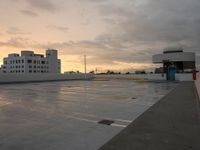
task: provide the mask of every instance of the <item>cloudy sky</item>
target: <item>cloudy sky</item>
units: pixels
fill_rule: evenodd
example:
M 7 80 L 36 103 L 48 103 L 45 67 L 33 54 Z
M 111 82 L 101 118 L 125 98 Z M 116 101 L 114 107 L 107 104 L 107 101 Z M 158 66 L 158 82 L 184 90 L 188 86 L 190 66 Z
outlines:
M 152 54 L 161 53 L 165 47 L 174 46 L 182 46 L 185 51 L 192 51 L 196 52 L 199 66 L 200 50 L 200 0 L 0 0 L 0 61 L 2 64 L 2 58 L 6 56 L 8 53 L 19 52 L 24 49 L 33 50 L 39 53 L 44 53 L 45 49 L 50 48 L 54 48 L 59 50 L 59 54 L 62 61 L 62 71 L 73 70 L 83 70 L 83 56 L 86 52 L 88 64 L 88 70 L 105 70 L 110 69 L 124 71 L 138 69 L 148 69 L 154 67 L 151 61 Z

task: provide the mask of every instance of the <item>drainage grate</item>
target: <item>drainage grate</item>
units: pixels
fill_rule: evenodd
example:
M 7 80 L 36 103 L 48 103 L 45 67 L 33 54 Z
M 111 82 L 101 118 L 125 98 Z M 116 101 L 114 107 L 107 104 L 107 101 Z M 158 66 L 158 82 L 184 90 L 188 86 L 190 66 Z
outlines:
M 114 121 L 113 120 L 109 120 L 103 119 L 105 120 L 102 120 L 98 122 L 99 124 L 110 125 L 114 123 Z

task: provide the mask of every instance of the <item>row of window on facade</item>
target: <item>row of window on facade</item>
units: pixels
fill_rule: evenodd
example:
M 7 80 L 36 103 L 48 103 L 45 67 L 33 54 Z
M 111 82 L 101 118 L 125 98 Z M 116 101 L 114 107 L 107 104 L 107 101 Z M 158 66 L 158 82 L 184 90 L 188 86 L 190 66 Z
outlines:
M 46 70 L 40 70 L 42 71 L 38 70 L 30 70 L 27 72 L 32 73 L 48 73 L 50 71 Z M 25 73 L 25 71 L 23 70 L 14 70 L 16 71 L 12 71 L 6 72 L 8 71 L 3 71 L 3 73 Z
M 42 68 L 47 69 L 50 67 L 46 66 L 35 66 L 29 65 L 28 68 L 33 68 L 37 69 L 35 68 L 41 69 L 39 68 L 44 69 Z M 21 65 L 23 66 L 10 66 L 10 69 L 19 68 L 25 68 L 25 66 Z M 3 66 L 3 69 L 6 69 L 6 66 Z
M 27 60 L 27 63 L 31 64 L 29 63 L 38 64 L 48 64 L 48 61 L 45 61 L 41 60 L 43 61 L 37 60 Z M 25 62 L 22 58 L 22 60 L 10 60 L 9 63 L 12 64 L 24 63 Z M 8 64 L 8 61 L 4 61 L 4 64 Z

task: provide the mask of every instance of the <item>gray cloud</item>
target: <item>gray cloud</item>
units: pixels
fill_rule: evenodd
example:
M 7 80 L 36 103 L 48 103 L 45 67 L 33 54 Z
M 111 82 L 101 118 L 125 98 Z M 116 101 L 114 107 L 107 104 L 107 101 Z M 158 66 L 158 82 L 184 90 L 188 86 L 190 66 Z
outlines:
M 67 27 L 54 25 L 49 25 L 47 26 L 46 27 L 51 30 L 55 30 L 63 32 L 66 32 L 70 29 Z
M 124 5 L 120 3 L 118 5 L 118 1 L 111 3 L 98 4 L 98 8 L 101 15 L 105 22 L 107 22 L 110 26 L 111 30 L 105 34 L 98 36 L 92 43 L 100 47 L 104 48 L 105 52 L 115 50 L 115 53 L 121 55 L 114 58 L 116 60 L 127 62 L 134 62 L 136 59 L 138 62 L 151 61 L 151 55 L 162 51 L 162 49 L 171 45 L 181 45 L 185 51 L 193 51 L 199 54 L 200 45 L 199 40 L 200 42 L 200 15 L 199 17 L 200 9 L 200 5 L 199 0 L 175 0 L 160 0 L 136 1 L 138 0 L 133 1 L 125 0 Z M 146 55 L 139 55 L 144 54 Z
M 48 0 L 26 0 L 32 7 L 43 10 L 51 12 L 55 12 L 58 11 L 59 7 L 58 7 L 57 3 L 53 3 L 56 1 Z
M 200 35 L 200 5 L 199 0 L 147 0 L 117 0 L 113 1 L 109 0 L 78 0 L 81 2 L 86 2 L 94 5 L 95 10 L 97 9 L 100 15 L 100 19 L 109 26 L 108 31 L 98 36 L 94 40 L 74 41 L 65 42 L 45 43 L 46 44 L 31 42 L 26 43 L 35 48 L 44 48 L 51 47 L 61 49 L 62 54 L 73 54 L 82 55 L 83 51 L 80 49 L 86 49 L 87 53 L 92 56 L 89 61 L 94 64 L 113 64 L 117 61 L 127 63 L 150 63 L 152 55 L 158 53 L 162 52 L 163 49 L 171 45 L 181 45 L 185 51 L 192 51 L 196 52 L 198 66 L 200 63 Z M 32 7 L 48 11 L 54 12 L 59 9 L 58 5 L 53 3 L 51 0 L 26 0 Z M 64 31 L 68 31 L 67 27 L 51 25 L 46 27 L 52 30 Z M 25 40 L 14 39 L 0 44 L 17 45 L 21 42 L 28 42 Z
M 197 0 L 193 0 L 189 2 L 184 0 L 168 1 L 161 0 L 159 1 L 150 0 L 145 4 L 140 6 L 134 7 L 132 11 L 129 9 L 123 7 L 119 8 L 115 6 L 108 5 L 107 7 L 101 5 L 100 8 L 101 15 L 107 18 L 109 16 L 119 22 L 118 24 L 117 37 L 127 41 L 128 40 L 132 42 L 139 41 L 146 42 L 150 42 L 159 41 L 168 43 L 173 42 L 180 42 L 186 40 L 193 40 L 199 37 L 198 34 L 200 30 L 199 23 L 198 23 L 200 18 L 197 12 L 199 8 L 199 3 Z M 123 16 L 123 18 L 118 18 L 119 15 Z M 117 15 L 117 17 L 114 16 Z
M 46 11 L 54 13 L 55 12 L 59 10 L 60 8 L 58 3 L 60 3 L 58 1 L 50 0 L 7 0 L 10 1 L 12 3 L 18 4 L 19 5 L 24 4 L 24 2 L 30 6 L 31 6 L 32 9 L 34 9 Z M 26 13 L 24 14 L 29 15 L 34 16 L 38 14 L 36 13 L 31 10 L 27 10 L 27 6 L 25 10 L 22 10 L 22 13 Z
M 24 31 L 17 27 L 10 27 L 6 32 L 7 34 L 16 35 L 26 35 L 31 33 L 29 33 Z
M 28 10 L 20 10 L 20 14 L 21 13 L 28 16 L 34 17 L 38 17 L 39 15 L 36 13 L 32 11 Z
M 106 3 L 110 0 L 77 0 L 79 1 L 83 1 L 93 3 L 99 3 L 106 2 Z
M 3 47 L 4 46 L 8 47 L 21 48 L 26 48 L 30 46 L 31 45 L 32 45 L 29 39 L 27 38 L 15 37 L 10 38 L 8 41 L 3 41 L 5 42 L 1 41 L 0 44 L 0 46 Z

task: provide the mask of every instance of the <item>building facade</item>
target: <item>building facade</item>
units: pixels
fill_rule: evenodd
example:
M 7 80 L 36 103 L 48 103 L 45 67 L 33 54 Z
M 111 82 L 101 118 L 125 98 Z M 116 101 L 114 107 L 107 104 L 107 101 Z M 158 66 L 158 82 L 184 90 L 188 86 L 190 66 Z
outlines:
M 36 54 L 32 51 L 21 51 L 21 55 L 14 53 L 8 55 L 8 57 L 4 58 L 3 63 L 3 64 L 0 69 L 1 73 L 22 74 L 33 73 L 61 73 L 61 60 L 59 59 L 58 58 L 57 50 L 52 49 L 48 49 L 47 51 L 46 49 L 46 58 L 44 55 L 40 54 Z
M 182 48 L 172 48 L 164 50 L 163 54 L 158 54 L 153 56 L 153 63 L 159 63 L 163 64 L 163 72 L 166 73 L 168 67 L 173 66 L 176 68 L 176 72 L 179 73 L 190 72 L 194 71 L 196 67 L 195 62 L 195 53 L 191 52 L 184 52 Z

